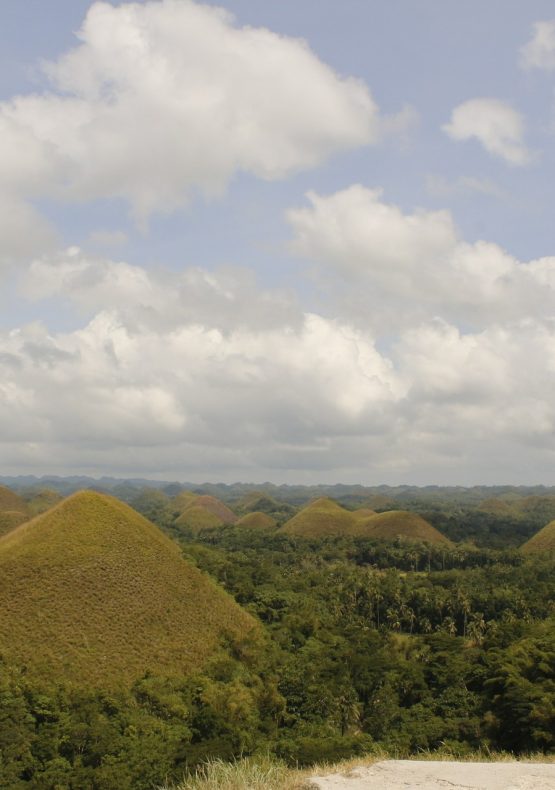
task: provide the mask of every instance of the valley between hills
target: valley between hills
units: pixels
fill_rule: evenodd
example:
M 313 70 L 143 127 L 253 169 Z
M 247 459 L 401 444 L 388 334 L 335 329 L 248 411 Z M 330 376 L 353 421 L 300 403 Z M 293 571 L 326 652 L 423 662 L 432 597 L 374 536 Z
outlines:
M 110 480 L 88 481 L 59 478 L 47 481 L 6 479 L 0 489 L 0 786 L 15 790 L 134 790 L 176 785 L 211 760 L 269 762 L 283 783 L 251 786 L 285 787 L 288 766 L 303 767 L 355 758 L 370 760 L 387 754 L 407 758 L 425 753 L 442 759 L 497 754 L 547 760 L 555 749 L 555 492 L 550 489 L 443 489 L 335 487 L 202 486 Z

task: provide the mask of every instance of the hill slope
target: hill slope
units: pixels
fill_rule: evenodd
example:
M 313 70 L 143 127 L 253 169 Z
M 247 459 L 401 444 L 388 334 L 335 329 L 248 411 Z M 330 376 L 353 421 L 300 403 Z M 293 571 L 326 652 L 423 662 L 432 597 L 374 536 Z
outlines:
M 147 671 L 159 674 L 182 674 L 200 667 L 227 634 L 240 638 L 256 627 L 255 621 L 218 587 L 182 558 L 179 548 L 157 528 L 125 504 L 108 496 L 89 491 L 75 494 L 0 539 L 0 653 L 27 665 L 30 672 L 111 688 L 132 682 Z
M 23 498 L 18 495 L 10 489 L 4 486 L 0 486 L 0 512 L 7 511 L 16 511 L 18 512 L 27 513 L 27 506 Z
M 421 541 L 434 544 L 452 545 L 451 541 L 442 534 L 424 519 L 418 515 L 409 511 L 395 510 L 377 514 L 366 520 L 358 522 L 355 533 L 360 536 L 390 540 L 394 540 L 399 537 L 406 540 Z
M 349 534 L 354 522 L 353 514 L 329 498 L 319 498 L 306 506 L 280 528 L 280 532 L 305 537 L 322 537 L 332 535 L 344 535 Z
M 532 554 L 545 553 L 549 554 L 555 552 L 555 520 L 549 523 L 522 545 L 520 549 L 524 554 Z
M 277 524 L 276 520 L 268 514 L 260 511 L 256 511 L 245 514 L 236 522 L 235 526 L 245 529 L 264 530 L 273 530 L 276 528 Z

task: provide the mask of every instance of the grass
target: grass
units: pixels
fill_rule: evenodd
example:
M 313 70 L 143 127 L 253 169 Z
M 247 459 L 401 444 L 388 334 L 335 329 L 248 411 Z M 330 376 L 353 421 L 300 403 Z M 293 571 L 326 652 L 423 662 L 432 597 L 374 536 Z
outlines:
M 185 509 L 183 513 L 179 516 L 175 522 L 176 526 L 186 527 L 196 534 L 205 529 L 212 529 L 223 526 L 222 520 L 216 515 L 200 506 L 193 505 Z
M 351 511 L 348 511 L 332 500 L 327 498 L 320 498 L 310 503 L 281 527 L 280 532 L 306 537 L 322 537 L 330 535 L 349 535 L 355 520 Z
M 277 527 L 277 523 L 273 517 L 260 511 L 254 511 L 243 516 L 236 522 L 235 526 L 246 529 L 263 530 L 273 530 Z
M 182 558 L 179 547 L 134 510 L 114 498 L 88 491 L 73 495 L 45 513 L 12 530 L 0 540 L 0 652 L 26 665 L 29 672 L 56 679 L 65 678 L 83 685 L 116 688 L 130 684 L 147 671 L 165 675 L 181 675 L 201 668 L 227 635 L 241 640 L 258 625 L 224 590 Z
M 27 507 L 31 517 L 44 512 L 62 501 L 63 497 L 56 491 L 49 489 L 42 489 L 32 492 L 28 497 L 26 494 Z
M 173 506 L 181 513 L 174 524 L 189 528 L 194 534 L 206 529 L 211 529 L 237 522 L 237 516 L 221 501 L 211 495 L 196 495 L 189 492 L 183 492 L 173 499 Z
M 27 513 L 27 505 L 23 499 L 23 498 L 18 495 L 10 489 L 4 486 L 0 486 L 0 512 L 5 511 L 17 511 Z
M 555 552 L 555 521 L 552 521 L 544 527 L 525 543 L 521 547 L 521 551 L 526 554 L 532 554 L 551 553 Z
M 305 774 L 288 768 L 284 763 L 267 758 L 248 758 L 229 763 L 218 759 L 209 761 L 196 770 L 194 775 L 184 779 L 182 783 L 172 788 L 166 787 L 162 790 L 299 790 L 311 787 Z
M 322 498 L 309 504 L 287 522 L 280 530 L 285 533 L 311 538 L 332 535 L 341 535 L 389 540 L 394 540 L 399 536 L 406 540 L 423 541 L 434 544 L 452 545 L 450 541 L 431 525 L 417 514 L 406 511 L 397 510 L 377 514 L 367 508 L 356 511 L 349 511 L 330 499 Z
M 377 514 L 364 521 L 358 522 L 355 535 L 390 540 L 400 537 L 409 540 L 423 541 L 433 544 L 443 544 L 447 546 L 453 544 L 449 540 L 423 518 L 416 514 L 408 511 L 396 510 Z
M 16 527 L 28 520 L 29 516 L 25 512 L 5 510 L 7 511 L 0 511 L 0 537 L 5 534 L 6 534 Z
M 555 759 L 554 755 L 534 754 L 518 757 L 508 753 L 501 752 L 481 751 L 468 753 L 462 756 L 445 751 L 424 751 L 412 756 L 392 754 L 378 749 L 370 755 L 342 761 L 338 763 L 321 763 L 308 769 L 296 770 L 275 759 L 261 757 L 241 759 L 234 762 L 227 762 L 217 759 L 206 762 L 190 777 L 185 778 L 179 785 L 171 787 L 167 786 L 159 790 L 307 790 L 315 785 L 310 782 L 311 776 L 321 776 L 337 774 L 348 777 L 358 768 L 370 766 L 382 760 L 405 759 L 424 761 L 487 762 L 527 762 L 554 763 Z

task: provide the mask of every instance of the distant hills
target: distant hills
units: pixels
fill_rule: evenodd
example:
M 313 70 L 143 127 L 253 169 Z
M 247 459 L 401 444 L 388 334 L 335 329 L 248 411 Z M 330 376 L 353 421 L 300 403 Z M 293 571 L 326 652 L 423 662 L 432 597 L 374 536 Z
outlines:
M 279 502 L 299 506 L 321 497 L 329 497 L 353 507 L 364 506 L 376 509 L 417 502 L 424 507 L 444 502 L 467 506 L 477 506 L 486 499 L 503 497 L 515 495 L 519 497 L 555 495 L 555 486 L 512 486 L 508 485 L 464 487 L 456 486 L 375 485 L 371 486 L 341 484 L 327 485 L 277 485 L 269 482 L 261 483 L 200 483 L 152 480 L 145 478 L 120 478 L 105 476 L 98 478 L 87 476 L 57 476 L 13 475 L 0 477 L 0 483 L 18 489 L 33 487 L 48 488 L 67 494 L 86 488 L 114 494 L 123 499 L 135 495 L 140 488 L 149 487 L 161 489 L 171 497 L 186 489 L 197 494 L 210 494 L 233 507 L 251 494 L 268 496 Z M 253 508 L 265 511 L 264 507 Z
M 255 621 L 212 581 L 183 559 L 179 547 L 137 512 L 115 498 L 89 491 L 75 494 L 44 513 L 19 526 L 0 539 L 0 653 L 25 665 L 29 673 L 109 688 L 129 684 L 146 673 L 181 675 L 201 667 L 226 636 L 240 639 L 257 627 Z
M 341 535 L 390 540 L 401 539 L 448 545 L 452 545 L 450 541 L 429 523 L 416 514 L 406 511 L 390 511 L 378 514 L 367 508 L 353 511 L 348 511 L 329 498 L 319 498 L 301 510 L 281 528 L 280 532 L 301 537 L 316 538 Z

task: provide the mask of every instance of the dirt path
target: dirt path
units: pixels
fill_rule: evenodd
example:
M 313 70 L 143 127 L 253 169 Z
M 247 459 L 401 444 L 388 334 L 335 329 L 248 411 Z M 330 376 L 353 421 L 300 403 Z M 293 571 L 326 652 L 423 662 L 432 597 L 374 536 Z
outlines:
M 355 768 L 345 774 L 311 777 L 314 786 L 323 790 L 555 790 L 555 764 L 506 762 L 502 763 L 486 763 L 394 760 L 378 762 L 370 766 Z

